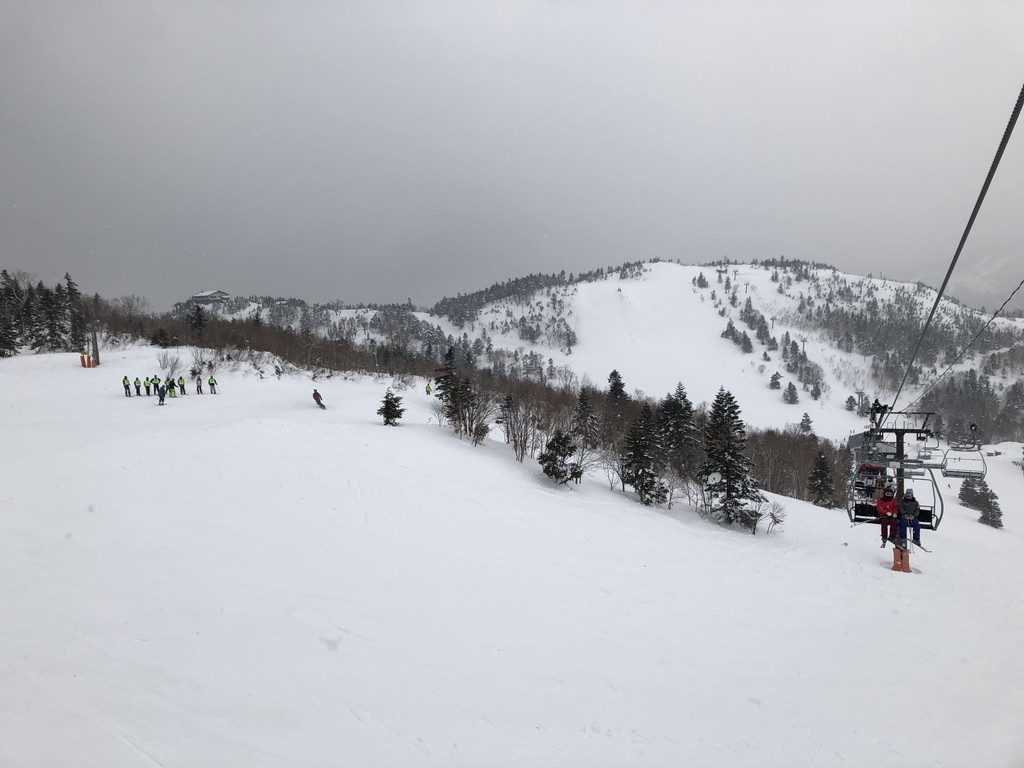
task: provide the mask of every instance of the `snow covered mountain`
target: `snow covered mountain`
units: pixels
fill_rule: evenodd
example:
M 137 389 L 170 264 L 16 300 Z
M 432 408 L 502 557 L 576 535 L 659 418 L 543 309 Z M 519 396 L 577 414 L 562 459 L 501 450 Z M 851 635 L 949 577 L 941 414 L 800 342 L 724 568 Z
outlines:
M 910 366 L 911 372 L 896 407 L 904 407 L 946 372 L 980 371 L 996 401 L 1024 374 L 1024 318 L 996 318 L 980 336 L 989 316 L 944 298 L 920 347 L 916 348 L 937 292 L 924 286 L 842 273 L 825 265 L 779 260 L 754 264 L 682 265 L 671 262 L 635 263 L 576 276 L 548 275 L 512 280 L 466 296 L 442 300 L 428 313 L 402 307 L 345 309 L 290 300 L 234 300 L 224 316 L 242 319 L 256 315 L 264 322 L 311 330 L 356 344 L 377 343 L 421 351 L 431 347 L 436 355 L 451 344 L 459 348 L 463 359 L 507 375 L 545 380 L 553 384 L 587 382 L 604 389 L 610 370 L 618 370 L 630 391 L 660 399 L 682 381 L 694 403 L 711 402 L 720 386 L 733 387 L 744 381 L 746 419 L 754 427 L 784 426 L 810 414 L 817 434 L 841 441 L 863 423 L 847 409 L 848 401 L 890 400 Z M 990 404 L 980 399 L 960 420 L 982 422 L 982 431 L 989 433 Z M 788 408 L 776 409 L 792 382 L 798 397 Z M 1012 429 L 1001 436 L 1020 438 Z

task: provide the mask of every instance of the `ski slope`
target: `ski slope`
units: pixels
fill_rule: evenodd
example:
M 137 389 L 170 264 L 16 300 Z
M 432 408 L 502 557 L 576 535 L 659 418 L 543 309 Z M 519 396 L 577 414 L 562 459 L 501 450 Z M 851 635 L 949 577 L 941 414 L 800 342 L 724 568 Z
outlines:
M 125 398 L 119 381 L 157 371 L 156 348 L 105 351 L 101 368 L 82 369 L 77 355 L 27 355 L 0 361 L 0 766 L 88 768 L 215 767 L 611 766 L 1006 766 L 1024 765 L 1024 658 L 1024 589 L 1020 576 L 1020 444 L 1002 445 L 987 477 L 1003 505 L 1005 529 L 993 531 L 955 503 L 957 481 L 948 481 L 946 515 L 939 532 L 924 534 L 932 554 L 914 554 L 912 574 L 892 573 L 873 526 L 851 528 L 845 514 L 782 498 L 788 518 L 781 532 L 755 536 L 714 526 L 681 505 L 670 511 L 645 508 L 595 476 L 572 488 L 552 486 L 531 460 L 519 465 L 500 438 L 476 448 L 438 427 L 421 386 L 401 392 L 407 411 L 399 428 L 384 427 L 375 412 L 391 380 L 360 378 L 259 377 L 246 369 L 216 371 L 221 395 L 189 395 L 157 408 L 155 398 Z M 742 406 L 748 401 L 741 381 L 726 381 Z M 315 408 L 312 386 L 322 392 L 328 411 Z

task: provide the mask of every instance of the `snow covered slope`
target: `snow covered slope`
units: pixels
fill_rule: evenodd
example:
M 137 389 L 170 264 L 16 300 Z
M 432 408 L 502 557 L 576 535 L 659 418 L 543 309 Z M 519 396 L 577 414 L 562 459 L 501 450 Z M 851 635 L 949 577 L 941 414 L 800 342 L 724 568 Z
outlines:
M 156 371 L 156 349 L 104 353 L 104 366 L 86 371 L 72 355 L 22 356 L 0 362 L 0 766 L 142 768 L 153 766 L 501 766 L 1014 766 L 1024 763 L 1019 721 L 1024 711 L 1024 588 L 1018 574 L 1021 554 L 1019 443 L 990 459 L 990 484 L 1003 501 L 1005 530 L 992 530 L 950 501 L 941 530 L 925 537 L 933 553 L 913 556 L 914 574 L 891 573 L 870 525 L 851 529 L 845 515 L 781 498 L 789 517 L 781 533 L 755 537 L 713 526 L 680 506 L 670 513 L 642 507 L 595 477 L 574 488 L 553 488 L 530 461 L 520 466 L 500 440 L 475 448 L 437 427 L 421 388 L 403 391 L 407 412 L 400 428 L 383 427 L 375 412 L 390 381 L 340 378 L 316 382 L 329 410 L 319 411 L 304 377 L 260 378 L 243 371 L 218 371 L 221 394 L 181 397 L 160 409 L 153 398 L 124 398 L 120 378 Z M 626 381 L 658 393 L 670 386 L 663 381 L 624 361 Z M 676 377 L 699 390 L 683 361 Z M 749 391 L 735 387 L 741 407 L 752 401 Z M 631 312 L 626 286 L 621 311 Z

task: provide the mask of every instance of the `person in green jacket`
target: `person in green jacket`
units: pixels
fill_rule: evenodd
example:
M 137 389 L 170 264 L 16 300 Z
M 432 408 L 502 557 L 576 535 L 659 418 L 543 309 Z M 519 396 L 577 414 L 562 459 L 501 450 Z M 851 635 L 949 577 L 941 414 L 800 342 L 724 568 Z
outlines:
M 216 390 L 217 382 L 215 378 L 211 375 L 208 380 L 208 384 L 210 388 L 210 394 L 217 394 Z
M 176 383 L 172 377 L 167 377 L 166 381 L 166 385 L 168 392 L 169 398 L 176 398 Z

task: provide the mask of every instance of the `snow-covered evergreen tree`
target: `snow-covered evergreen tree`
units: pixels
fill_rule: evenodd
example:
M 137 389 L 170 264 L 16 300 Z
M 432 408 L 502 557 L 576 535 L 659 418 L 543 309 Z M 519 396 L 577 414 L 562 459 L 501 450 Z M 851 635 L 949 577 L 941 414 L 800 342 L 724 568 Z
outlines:
M 557 429 L 555 433 L 547 442 L 544 450 L 538 457 L 543 473 L 560 484 L 565 484 L 572 480 L 578 481 L 582 475 L 582 469 L 574 462 L 568 460 L 576 453 L 577 447 L 573 441 L 572 436 Z
M 695 468 L 693 463 L 699 449 L 699 436 L 692 419 L 694 410 L 682 383 L 678 383 L 676 389 L 662 400 L 657 411 L 656 426 L 656 433 L 663 463 L 672 468 L 679 477 L 691 477 Z
M 377 414 L 382 416 L 385 425 L 398 426 L 398 421 L 404 413 L 405 408 L 401 407 L 402 398 L 394 395 L 389 387 L 382 401 L 381 407 L 377 410 Z
M 433 394 L 447 407 L 451 399 L 453 391 L 458 383 L 456 360 L 456 354 L 454 346 L 449 346 L 447 351 L 444 355 L 441 367 L 436 370 L 437 375 L 434 380 Z
M 979 480 L 979 494 L 981 497 L 981 501 L 979 522 L 998 529 L 1003 527 L 1002 518 L 1002 512 L 995 493 L 988 486 L 984 480 Z
M 983 478 L 965 478 L 961 486 L 959 498 L 965 506 L 982 512 L 978 522 L 997 528 L 1003 528 L 1001 509 L 996 495 Z
M 640 414 L 632 424 L 626 438 L 623 464 L 624 470 L 624 481 L 633 487 L 637 493 L 641 502 L 647 505 L 664 502 L 667 496 L 667 488 L 659 478 L 661 467 L 659 457 L 660 452 L 657 440 L 653 411 L 649 404 L 644 404 Z
M 608 390 L 607 395 L 610 400 L 619 403 L 627 402 L 630 398 L 626 392 L 624 383 L 621 376 L 617 370 L 612 370 L 608 377 Z
M 711 407 L 705 427 L 704 438 L 704 450 L 706 457 L 699 474 L 705 479 L 718 472 L 722 479 L 709 486 L 711 517 L 722 524 L 738 523 L 754 531 L 758 519 L 753 507 L 766 500 L 759 491 L 757 483 L 751 474 L 752 462 L 744 453 L 746 444 L 746 427 L 740 416 L 740 409 L 733 395 L 724 388 L 720 388 Z
M 783 394 L 783 399 L 788 405 L 796 404 L 799 400 L 799 395 L 793 382 L 789 382 Z
M 815 459 L 808 481 L 807 485 L 811 500 L 815 505 L 829 507 L 834 506 L 834 486 L 831 468 L 824 452 L 819 452 Z
M 579 393 L 570 431 L 572 437 L 576 445 L 576 451 L 573 462 L 581 469 L 580 475 L 576 479 L 577 483 L 582 477 L 582 472 L 589 468 L 596 460 L 600 427 L 600 419 L 590 399 L 590 395 L 586 387 L 582 387 Z
M 963 505 L 975 509 L 980 509 L 980 497 L 978 483 L 978 479 L 969 477 L 963 480 L 961 486 L 958 497 Z

